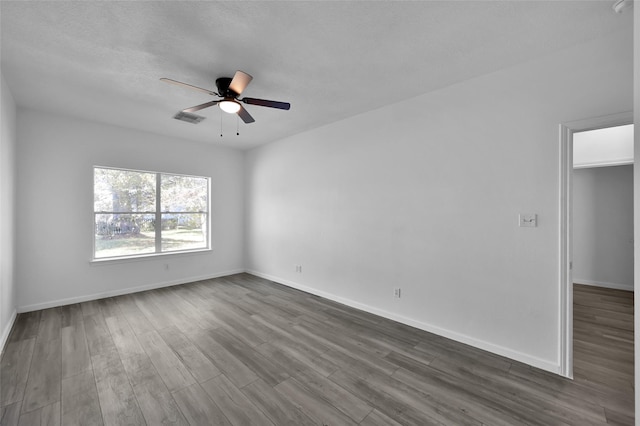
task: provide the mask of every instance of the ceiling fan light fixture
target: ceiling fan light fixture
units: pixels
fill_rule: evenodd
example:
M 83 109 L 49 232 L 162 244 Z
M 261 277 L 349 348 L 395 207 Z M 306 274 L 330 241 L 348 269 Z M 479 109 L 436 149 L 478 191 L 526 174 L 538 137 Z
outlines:
M 218 104 L 219 106 L 223 111 L 231 114 L 236 113 L 240 110 L 241 107 L 240 104 L 233 100 L 223 100 Z

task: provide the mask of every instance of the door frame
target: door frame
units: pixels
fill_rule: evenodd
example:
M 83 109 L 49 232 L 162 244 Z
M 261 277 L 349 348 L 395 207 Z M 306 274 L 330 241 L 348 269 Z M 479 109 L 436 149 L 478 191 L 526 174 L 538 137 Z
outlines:
M 559 327 L 559 374 L 565 377 L 573 378 L 573 278 L 572 274 L 573 212 L 573 134 L 577 132 L 633 124 L 633 111 L 562 123 L 559 127 L 560 137 L 560 207 L 559 276 Z

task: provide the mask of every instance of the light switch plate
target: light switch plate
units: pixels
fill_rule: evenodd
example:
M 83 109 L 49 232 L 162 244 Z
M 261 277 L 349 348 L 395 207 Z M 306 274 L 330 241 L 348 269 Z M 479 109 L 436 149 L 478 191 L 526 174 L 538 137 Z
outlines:
M 519 226 L 522 227 L 537 227 L 537 214 L 527 213 L 522 213 L 520 214 L 519 215 Z

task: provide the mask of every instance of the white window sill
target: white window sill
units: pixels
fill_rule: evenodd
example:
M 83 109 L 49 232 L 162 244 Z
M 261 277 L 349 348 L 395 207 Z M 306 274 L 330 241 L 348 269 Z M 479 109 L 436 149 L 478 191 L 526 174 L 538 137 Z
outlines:
M 89 263 L 93 266 L 98 266 L 122 263 L 136 262 L 164 258 L 168 256 L 175 256 L 198 255 L 206 254 L 212 252 L 213 248 L 208 248 L 204 249 L 178 251 L 163 253 L 153 253 L 133 256 L 121 257 L 98 258 L 90 260 Z

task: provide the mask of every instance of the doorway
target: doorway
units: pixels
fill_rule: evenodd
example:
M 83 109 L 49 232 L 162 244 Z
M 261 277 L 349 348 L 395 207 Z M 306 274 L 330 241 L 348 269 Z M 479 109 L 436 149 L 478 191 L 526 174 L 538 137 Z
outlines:
M 560 240 L 560 263 L 559 310 L 560 314 L 559 347 L 560 374 L 566 377 L 573 378 L 573 322 L 574 316 L 573 307 L 574 301 L 573 294 L 574 270 L 573 266 L 574 254 L 573 192 L 574 144 L 574 135 L 581 132 L 628 125 L 633 124 L 633 116 L 632 112 L 566 123 L 560 125 Z

